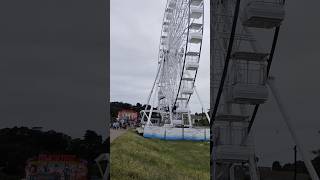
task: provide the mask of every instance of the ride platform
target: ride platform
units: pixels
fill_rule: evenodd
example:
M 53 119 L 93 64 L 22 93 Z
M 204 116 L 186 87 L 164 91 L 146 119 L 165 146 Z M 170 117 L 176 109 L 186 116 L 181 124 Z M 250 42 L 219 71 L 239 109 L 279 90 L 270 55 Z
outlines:
M 210 139 L 210 129 L 208 128 L 199 127 L 195 128 L 191 127 L 185 127 L 183 128 L 175 127 L 155 126 L 146 126 L 144 127 L 143 136 L 146 138 L 158 139 L 167 140 L 181 140 L 202 141 L 209 141 Z

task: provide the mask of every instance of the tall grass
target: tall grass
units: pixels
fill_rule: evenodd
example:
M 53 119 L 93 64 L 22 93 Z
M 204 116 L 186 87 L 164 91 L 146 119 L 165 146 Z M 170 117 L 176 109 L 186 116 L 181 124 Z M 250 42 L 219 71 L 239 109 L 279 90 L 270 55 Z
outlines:
M 205 142 L 177 141 L 168 141 L 153 139 L 146 139 L 132 131 L 129 131 L 115 140 L 111 144 L 111 180 L 206 180 L 210 178 L 210 159 L 209 144 Z

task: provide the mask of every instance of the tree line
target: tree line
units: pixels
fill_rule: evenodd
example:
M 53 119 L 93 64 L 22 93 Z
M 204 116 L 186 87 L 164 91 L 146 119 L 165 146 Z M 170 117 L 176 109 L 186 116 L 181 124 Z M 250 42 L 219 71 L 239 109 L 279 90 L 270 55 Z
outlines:
M 292 173 L 295 169 L 295 165 L 296 166 L 296 172 L 299 173 L 305 174 L 309 174 L 306 167 L 304 162 L 300 160 L 299 159 L 296 163 L 296 165 L 293 161 L 293 163 L 286 163 L 283 165 L 278 161 L 274 161 L 272 165 L 272 170 L 275 171 L 292 171 Z M 320 175 L 320 149 L 318 150 L 313 151 L 313 153 L 315 156 L 311 161 L 318 175 Z
M 91 130 L 87 130 L 82 138 L 73 138 L 63 133 L 57 132 L 53 130 L 47 131 L 34 130 L 27 127 L 15 127 L 9 128 L 0 129 L 0 177 L 5 175 L 6 179 L 11 179 L 8 177 L 22 178 L 25 174 L 25 169 L 26 161 L 30 158 L 38 156 L 40 154 L 71 154 L 88 161 L 88 170 L 90 175 L 95 175 L 99 176 L 99 172 L 94 161 L 94 159 L 102 153 L 105 153 L 109 143 L 107 140 L 103 140 L 102 136 Z

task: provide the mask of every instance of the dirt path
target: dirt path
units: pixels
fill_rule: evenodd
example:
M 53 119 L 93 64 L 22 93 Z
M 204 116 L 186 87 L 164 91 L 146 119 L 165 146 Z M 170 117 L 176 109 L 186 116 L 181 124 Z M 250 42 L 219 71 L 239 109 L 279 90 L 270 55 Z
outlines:
M 118 137 L 120 136 L 128 130 L 129 129 L 120 129 L 118 130 L 110 129 L 110 143 L 114 141 L 112 140 L 114 140 Z

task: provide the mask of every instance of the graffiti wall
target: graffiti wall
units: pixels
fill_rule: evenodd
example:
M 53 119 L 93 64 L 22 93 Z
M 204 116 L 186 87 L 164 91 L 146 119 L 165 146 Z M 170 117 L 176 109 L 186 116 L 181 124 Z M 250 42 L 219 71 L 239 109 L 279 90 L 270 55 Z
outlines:
M 88 174 L 87 165 L 87 161 L 79 159 L 72 155 L 46 155 L 42 154 L 35 158 L 29 159 L 25 168 L 26 174 L 26 179 L 29 180 L 87 180 L 87 172 Z

